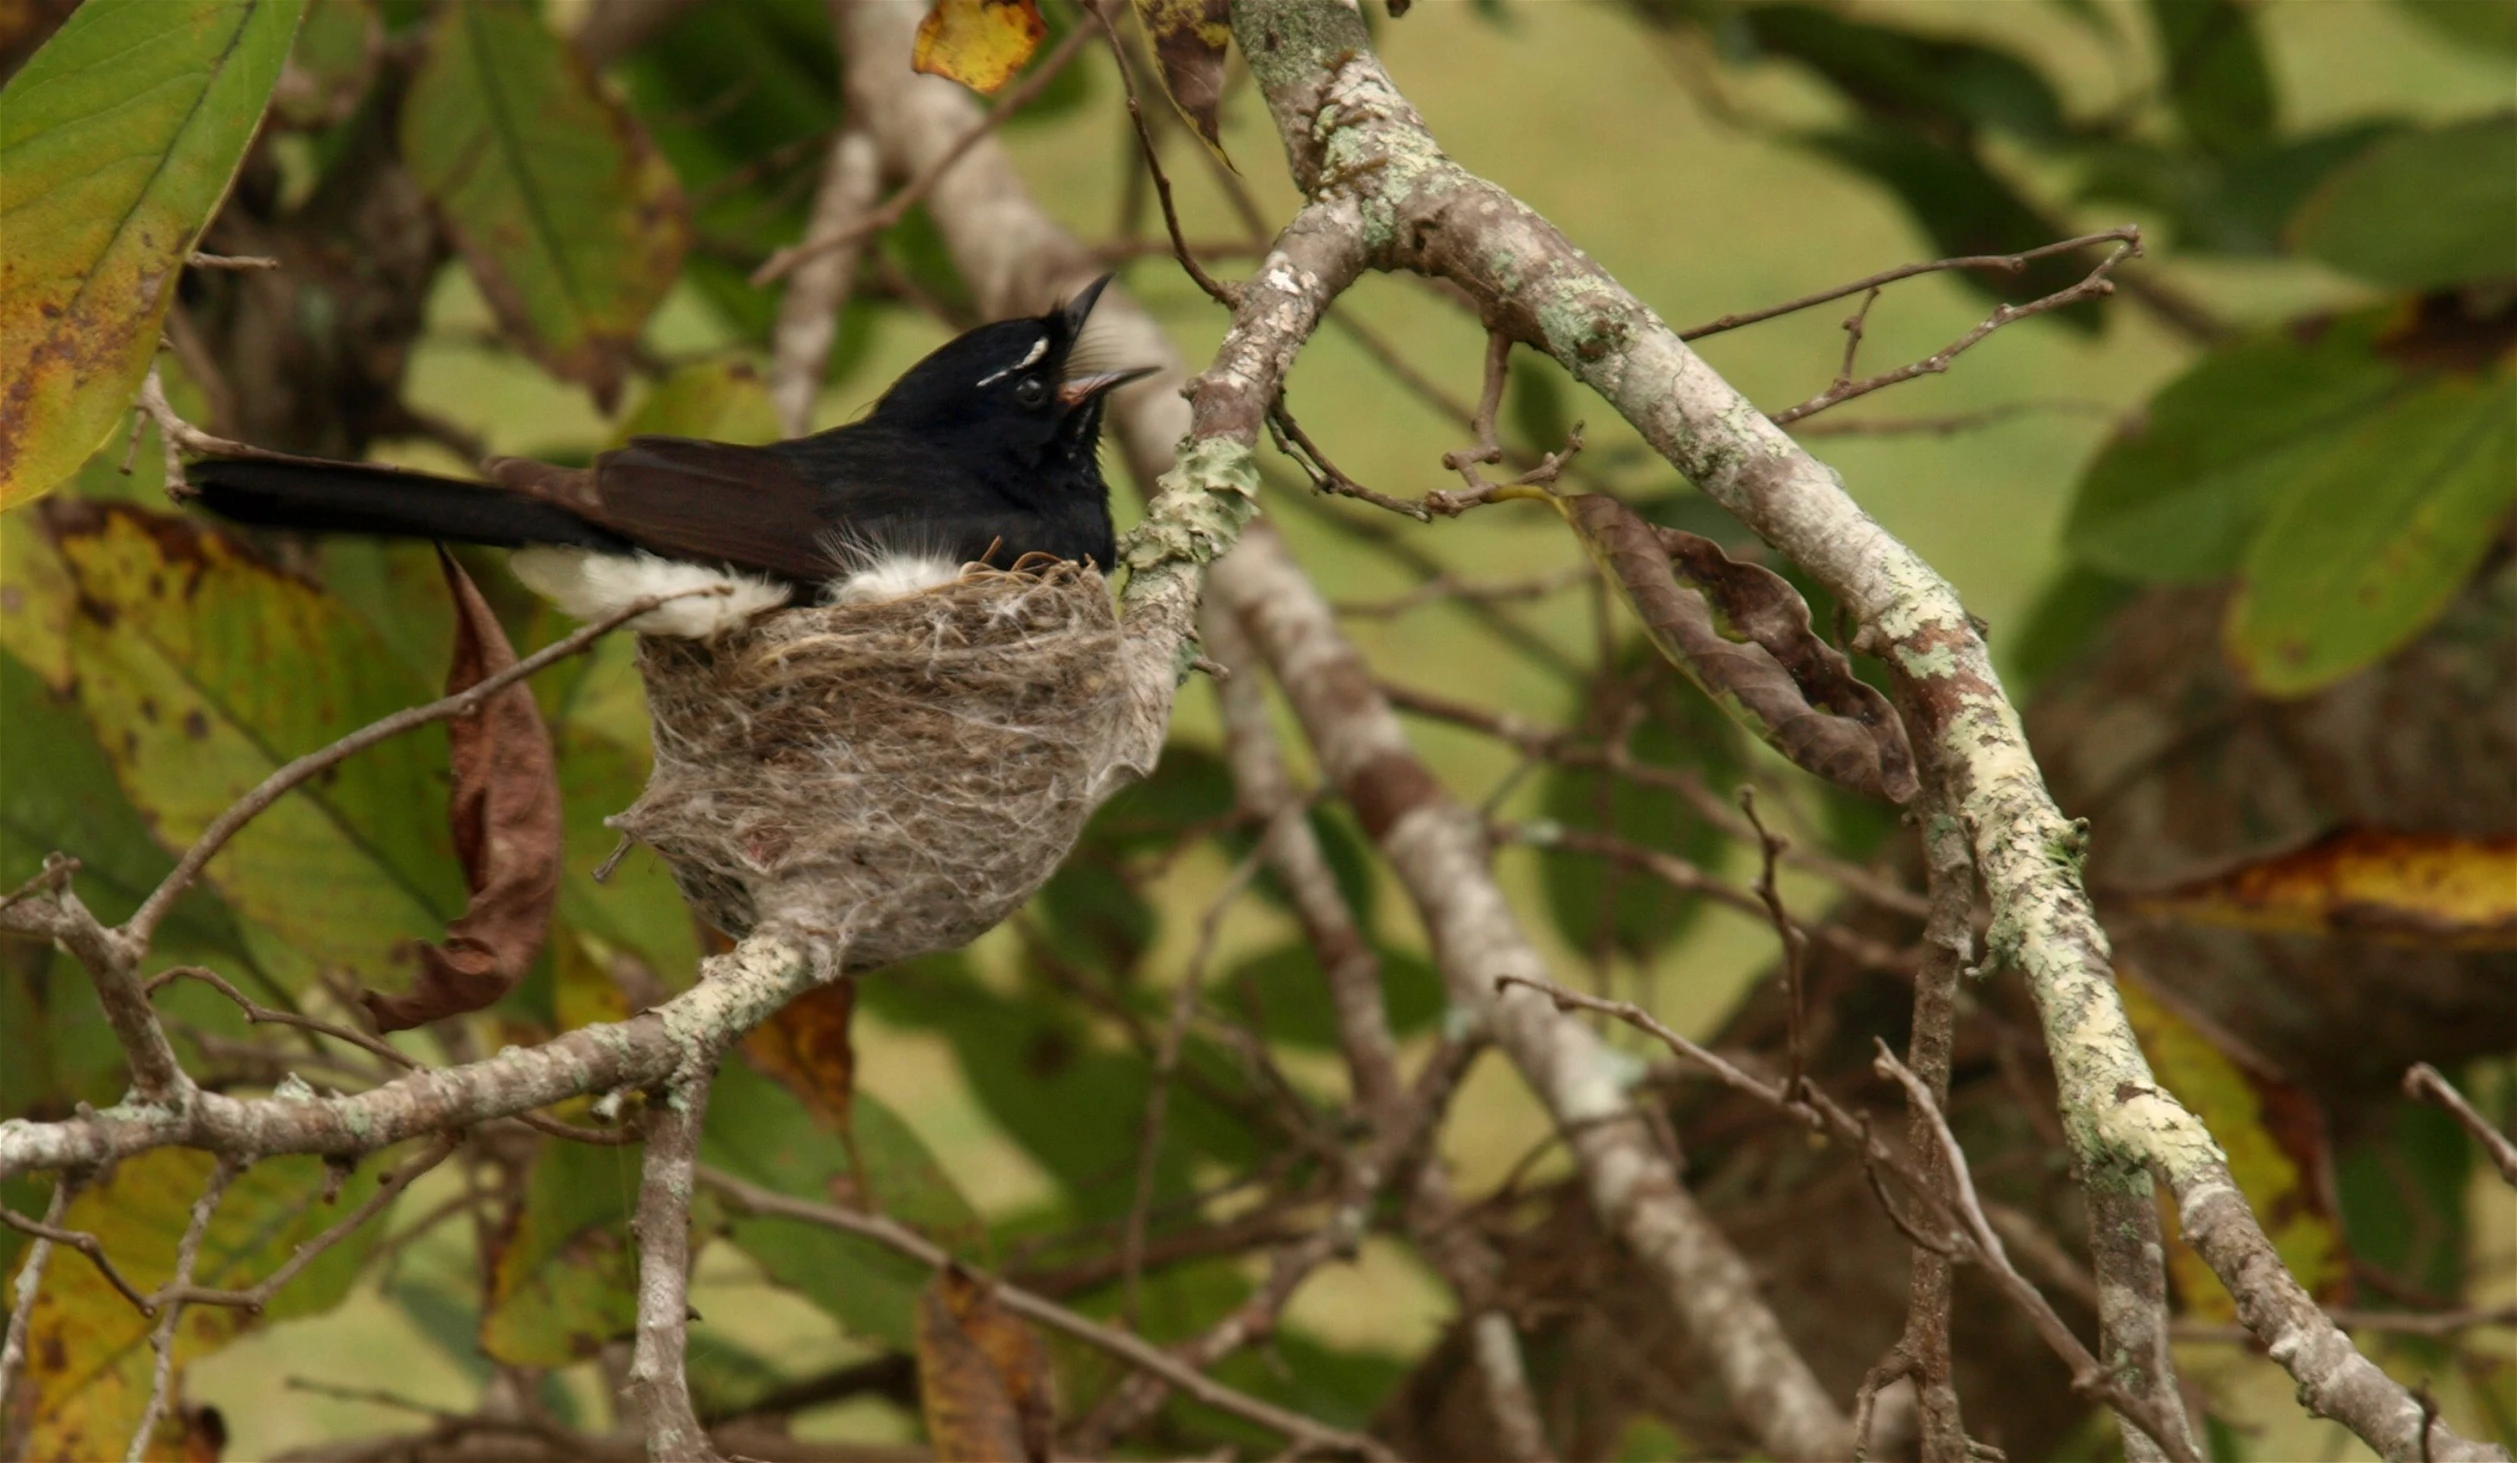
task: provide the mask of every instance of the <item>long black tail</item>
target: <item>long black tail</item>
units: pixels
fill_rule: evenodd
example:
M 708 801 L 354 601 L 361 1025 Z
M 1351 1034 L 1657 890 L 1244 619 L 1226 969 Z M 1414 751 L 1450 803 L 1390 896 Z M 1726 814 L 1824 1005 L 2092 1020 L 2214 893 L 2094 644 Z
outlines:
M 494 487 L 391 468 L 353 464 L 321 464 L 249 459 L 212 459 L 188 466 L 187 475 L 199 506 L 237 523 L 318 532 L 423 538 L 513 547 L 531 544 L 571 546 L 626 553 L 634 546 L 627 540 L 555 504 Z

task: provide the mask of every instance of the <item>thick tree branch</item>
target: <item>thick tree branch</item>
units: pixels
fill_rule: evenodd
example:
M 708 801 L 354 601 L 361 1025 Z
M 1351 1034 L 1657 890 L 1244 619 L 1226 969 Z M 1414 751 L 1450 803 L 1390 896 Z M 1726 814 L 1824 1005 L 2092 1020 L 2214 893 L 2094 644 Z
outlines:
M 1996 967 L 2020 971 L 2040 1011 L 2075 1159 L 2094 1190 L 2145 1168 L 2171 1187 L 2204 1259 L 2238 1300 L 2241 1316 L 2298 1382 L 2306 1406 L 2340 1421 L 2391 1458 L 2506 1457 L 2504 1450 L 2457 1436 L 2350 1346 L 2277 1259 L 2206 1128 L 2154 1082 L 2112 985 L 2109 950 L 2079 876 L 2083 834 L 2055 809 L 1980 637 L 1946 581 L 1863 512 L 1836 477 L 1691 352 L 1670 328 L 1533 210 L 1445 157 L 1378 62 L 1358 13 L 1332 0 L 1244 0 L 1234 7 L 1235 31 L 1278 126 L 1295 180 L 1314 204 L 1348 202 L 1363 216 L 1375 266 L 1433 274 L 1464 288 L 1494 327 L 1544 351 L 1612 403 L 1673 466 L 1831 589 L 1864 628 L 1858 645 L 1887 659 L 1904 686 L 1914 740 L 1946 759 L 1951 804 L 1968 829 L 1994 916 L 1988 945 Z

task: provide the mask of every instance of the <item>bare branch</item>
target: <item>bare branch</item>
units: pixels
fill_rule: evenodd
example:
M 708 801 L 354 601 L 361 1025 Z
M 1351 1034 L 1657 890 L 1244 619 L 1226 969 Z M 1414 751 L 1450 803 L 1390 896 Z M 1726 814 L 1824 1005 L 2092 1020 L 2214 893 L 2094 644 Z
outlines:
M 1786 426 L 1848 401 L 1920 376 L 1945 373 L 1953 361 L 1999 328 L 2085 300 L 2110 294 L 2115 287 L 2108 277 L 2121 262 L 2141 256 L 2142 248 L 2138 227 L 2128 226 L 2113 233 L 2124 240 L 2096 264 L 2088 275 L 2071 286 L 2021 305 L 1999 304 L 1990 316 L 1930 356 L 1858 381 L 1849 378 L 1853 352 L 1860 339 L 1860 315 L 1847 322 L 1849 340 L 1842 371 L 1828 389 L 1770 417 L 1777 426 Z
M 50 878 L 59 866 L 48 860 L 47 871 L 37 879 L 48 886 L 31 896 L 0 907 L 0 928 L 38 935 L 57 942 L 80 962 L 94 985 L 107 1021 L 130 1063 L 134 1093 L 144 1104 L 180 1107 L 193 1091 L 135 973 L 147 941 L 104 926 L 64 882 Z
M 838 323 L 857 272 L 863 236 L 834 246 L 796 265 L 780 303 L 773 339 L 769 393 L 787 436 L 802 436 L 810 429 L 813 403 L 822 385 Z M 837 235 L 854 226 L 871 206 L 880 184 L 880 151 L 868 131 L 854 125 L 842 128 L 832 141 L 808 226 L 808 236 Z
M 455 1137 L 441 1134 L 421 1152 L 396 1169 L 380 1177 L 377 1191 L 358 1207 L 318 1235 L 296 1246 L 287 1260 L 263 1280 L 244 1290 L 212 1289 L 187 1284 L 159 1292 L 160 1301 L 231 1306 L 259 1315 L 278 1291 L 311 1264 L 397 1200 L 410 1184 L 448 1158 L 461 1145 Z
M 153 1299 L 162 1307 L 149 1342 L 155 1354 L 150 1392 L 126 1453 L 125 1463 L 142 1463 L 168 1403 L 172 1389 L 175 1337 L 185 1307 L 182 1295 L 193 1287 L 203 1240 L 224 1193 L 243 1166 L 224 1158 L 219 1162 L 199 1199 L 192 1206 L 187 1227 L 178 1245 L 174 1274 Z
M 1789 916 L 1775 881 L 1776 863 L 1787 842 L 1768 830 L 1759 815 L 1753 788 L 1742 785 L 1738 793 L 1738 806 L 1756 832 L 1761 856 L 1757 895 L 1776 931 L 1781 946 L 1788 1013 L 1788 1047 L 1789 1075 L 1784 1092 L 1796 1099 L 1806 1082 L 1807 1063 L 1803 977 L 1808 937 Z
M 691 1206 L 699 1141 L 721 1043 L 704 1042 L 685 1073 L 675 1081 L 649 1123 L 634 1231 L 639 1251 L 636 1336 L 628 1389 L 653 1459 L 713 1463 L 718 1456 L 694 1410 L 687 1383 Z
M 128 1300 L 146 1317 L 155 1317 L 157 1307 L 121 1274 L 105 1253 L 100 1242 L 92 1234 L 57 1228 L 59 1215 L 48 1210 L 46 1221 L 34 1221 L 0 1207 L 0 1221 L 47 1244 L 65 1244 L 86 1256 L 110 1285 Z M 65 1181 L 56 1187 L 55 1209 L 67 1203 L 61 1196 L 65 1191 L 74 1197 L 78 1185 Z M 0 1390 L 0 1397 L 5 1397 L 5 1390 Z
M 146 1316 L 149 1306 L 110 1266 L 93 1236 L 76 1235 L 59 1227 L 76 1187 L 66 1174 L 56 1181 L 42 1221 L 31 1221 L 0 1207 L 0 1220 L 35 1237 L 19 1267 L 5 1340 L 0 1342 L 0 1417 L 5 1415 L 16 1392 L 18 1378 L 25 1361 L 32 1316 L 55 1243 L 86 1241 L 85 1253 Z M 0 1426 L 0 1441 L 15 1436 L 8 1426 Z
M 2517 1187 L 2517 1145 L 2478 1112 L 2437 1068 L 2425 1062 L 2410 1067 L 2402 1083 L 2404 1092 L 2413 1099 L 2432 1102 L 2446 1109 L 2475 1138 L 2504 1180 Z
M 1375 1459 L 1392 1459 L 1391 1451 L 1370 1437 L 1327 1426 L 1225 1386 L 1140 1338 L 1092 1320 L 1022 1288 L 994 1279 L 966 1264 L 962 1267 L 991 1288 L 997 1301 L 1008 1310 L 1091 1344 L 1142 1370 L 1154 1373 L 1201 1403 L 1274 1430 L 1309 1451 L 1331 1451 Z M 786 1196 L 703 1165 L 695 1170 L 696 1183 L 719 1192 L 749 1213 L 820 1225 L 874 1241 L 927 1266 L 939 1269 L 957 1261 L 950 1253 L 918 1233 L 889 1219 Z
M 2021 273 L 2030 262 L 2106 243 L 2137 242 L 2139 229 L 2126 226 L 2048 244 L 2018 254 L 1961 256 L 1899 266 L 1765 308 L 1725 316 L 1674 333 L 1679 340 L 1689 342 L 1758 323 L 1860 293 L 1873 292 L 1888 284 L 1929 273 L 1956 270 L 1986 270 L 2011 274 Z
M 1088 3 L 1085 8 L 1106 37 L 1123 89 L 1126 107 L 1139 143 L 1142 159 L 1156 190 L 1174 258 L 1182 269 L 1212 301 L 1231 311 L 1239 306 L 1239 288 L 1214 279 L 1189 247 L 1176 209 L 1173 191 L 1145 117 L 1130 64 L 1118 34 L 1103 8 Z

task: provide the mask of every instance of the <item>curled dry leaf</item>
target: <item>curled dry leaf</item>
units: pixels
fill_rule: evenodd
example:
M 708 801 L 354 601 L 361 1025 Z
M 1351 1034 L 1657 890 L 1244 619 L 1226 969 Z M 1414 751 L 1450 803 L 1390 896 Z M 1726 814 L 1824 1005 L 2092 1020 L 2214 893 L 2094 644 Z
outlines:
M 1224 157 L 1220 139 L 1220 111 L 1231 31 L 1229 0 L 1135 0 L 1137 13 L 1159 65 L 1166 94 L 1204 142 L 1220 158 Z
M 2142 911 L 2186 922 L 2261 930 L 2359 936 L 2456 949 L 2517 949 L 2517 837 L 2347 829 L 2295 850 L 2139 901 Z
M 1913 760 L 1902 722 L 1884 696 L 1853 675 L 1848 659 L 1813 633 L 1808 605 L 1783 577 L 1761 566 L 1733 561 L 1710 538 L 1650 524 L 1614 498 L 1587 493 L 1551 499 L 1635 613 L 1657 649 L 1728 713 L 1801 767 L 1857 793 L 1904 804 L 1919 790 Z
M 916 72 L 945 76 L 985 95 L 997 92 L 1025 67 L 1049 30 L 1035 0 L 935 0 L 916 34 L 913 63 Z
M 921 1399 L 931 1445 L 939 1463 L 1001 1463 L 1018 1459 L 1047 1463 L 1055 1429 L 1053 1374 L 1045 1344 L 1025 1322 L 997 1304 L 993 1288 L 955 1265 L 941 1270 L 920 1298 L 917 1339 Z
M 419 947 L 420 973 L 409 995 L 361 994 L 379 1029 L 390 1032 L 481 1009 L 501 998 L 526 973 L 547 938 L 556 899 L 564 841 L 562 810 L 552 743 L 529 686 L 518 682 L 449 725 L 453 836 L 471 896 L 465 913 L 450 926 L 445 944 Z M 456 638 L 447 691 L 453 695 L 513 665 L 517 658 L 494 614 L 456 561 L 441 552 L 441 563 L 456 606 Z

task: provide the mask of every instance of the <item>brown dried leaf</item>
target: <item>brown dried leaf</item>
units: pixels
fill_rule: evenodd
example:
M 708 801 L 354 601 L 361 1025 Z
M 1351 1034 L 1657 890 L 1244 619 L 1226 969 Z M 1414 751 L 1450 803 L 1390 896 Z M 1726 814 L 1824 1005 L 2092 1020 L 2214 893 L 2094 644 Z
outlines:
M 944 76 L 984 94 L 994 94 L 1025 67 L 1049 30 L 1035 0 L 936 0 L 918 28 L 912 64 L 917 72 Z
M 453 788 L 450 803 L 455 844 L 471 894 L 465 914 L 450 926 L 445 944 L 419 946 L 420 973 L 409 995 L 361 994 L 379 1029 L 390 1032 L 482 1009 L 502 997 L 529 969 L 547 937 L 556 900 L 565 835 L 553 746 L 529 686 L 518 682 L 448 725 Z M 516 664 L 516 656 L 493 612 L 455 560 L 441 551 L 441 563 L 457 609 L 457 634 L 447 692 L 453 695 Z
M 1231 33 L 1229 0 L 1134 0 L 1138 15 L 1158 62 L 1166 92 L 1185 119 L 1219 159 L 1224 157 L 1220 139 L 1220 112 Z
M 1552 499 L 1641 621 L 1653 644 L 1726 712 L 1805 769 L 1858 793 L 1903 804 L 1919 790 L 1912 755 L 1901 721 L 1884 696 L 1854 676 L 1847 658 L 1813 633 L 1807 604 L 1783 577 L 1761 566 L 1733 561 L 1709 538 L 1649 524 L 1613 497 L 1589 493 Z
M 955 1265 L 942 1269 L 920 1298 L 917 1344 L 921 1397 L 930 1444 L 939 1463 L 998 1463 L 1018 1459 L 1046 1463 L 1055 1429 L 1054 1375 L 1045 1345 L 1026 1323 L 997 1304 L 994 1290 Z
M 754 1065 L 792 1091 L 820 1121 L 841 1134 L 851 1133 L 854 1063 L 851 1033 L 855 981 L 843 979 L 814 989 L 792 1001 L 766 1023 L 745 1036 L 745 1048 Z
M 2192 923 L 2272 931 L 2354 936 L 2457 949 L 2517 949 L 2517 836 L 2476 837 L 2449 833 L 2399 833 L 2347 828 L 2300 848 L 2137 902 L 2142 911 Z

